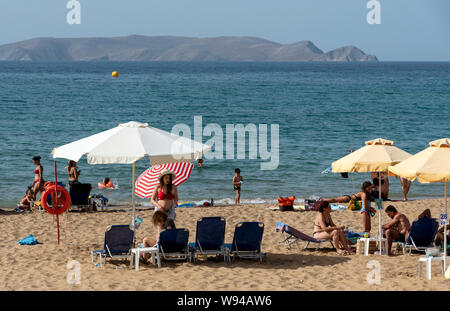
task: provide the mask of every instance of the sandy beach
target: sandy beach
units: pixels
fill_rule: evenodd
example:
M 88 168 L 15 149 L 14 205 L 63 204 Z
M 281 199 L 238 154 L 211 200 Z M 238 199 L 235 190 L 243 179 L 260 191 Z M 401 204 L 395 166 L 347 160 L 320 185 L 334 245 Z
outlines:
M 131 221 L 131 211 L 116 211 L 85 213 L 71 212 L 64 214 L 61 220 L 61 245 L 57 246 L 56 225 L 52 215 L 36 210 L 19 214 L 7 211 L 0 212 L 1 235 L 0 256 L 0 290 L 98 290 L 102 291 L 117 290 L 144 290 L 149 291 L 188 290 L 258 290 L 293 291 L 304 290 L 391 290 L 395 291 L 438 290 L 449 290 L 450 284 L 441 274 L 439 263 L 433 264 L 432 280 L 418 277 L 418 258 L 423 255 L 416 253 L 391 257 L 375 255 L 355 255 L 339 256 L 326 242 L 318 252 L 313 248 L 305 250 L 294 247 L 289 250 L 279 243 L 282 238 L 281 233 L 275 231 L 276 222 L 281 221 L 307 233 L 311 233 L 316 212 L 283 212 L 270 210 L 268 205 L 244 205 L 234 206 L 199 208 L 178 208 L 176 224 L 178 228 L 187 228 L 190 232 L 190 241 L 195 240 L 196 220 L 203 216 L 222 216 L 226 218 L 226 243 L 231 243 L 235 224 L 241 221 L 262 221 L 265 225 L 262 248 L 266 254 L 265 261 L 237 259 L 230 264 L 211 258 L 194 263 L 163 261 L 160 269 L 152 265 L 142 265 L 139 271 L 129 270 L 129 261 L 109 261 L 103 268 L 95 267 L 90 258 L 90 249 L 102 249 L 105 226 L 113 224 L 125 224 Z M 402 202 L 391 202 L 412 221 L 424 208 L 430 208 L 434 217 L 438 217 L 443 208 L 443 198 Z M 362 231 L 358 212 L 344 210 L 331 213 L 335 224 L 344 224 L 356 232 Z M 136 234 L 139 243 L 146 235 L 154 236 L 155 231 L 151 221 L 152 210 L 141 210 L 136 213 L 144 220 Z M 66 278 L 69 270 L 66 265 L 71 259 L 81 263 L 81 284 L 68 284 Z M 368 284 L 366 277 L 371 270 L 366 265 L 371 260 L 379 260 L 381 267 L 381 285 Z M 40 243 L 33 246 L 20 246 L 16 241 L 32 233 Z M 374 216 L 372 224 L 372 235 L 376 234 L 379 218 Z M 387 223 L 388 217 L 383 213 L 383 222 Z

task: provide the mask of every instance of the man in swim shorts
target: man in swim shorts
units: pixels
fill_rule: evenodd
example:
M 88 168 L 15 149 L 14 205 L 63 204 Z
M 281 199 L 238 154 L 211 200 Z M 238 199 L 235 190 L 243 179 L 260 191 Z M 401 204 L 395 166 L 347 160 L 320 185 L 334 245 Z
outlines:
M 403 242 L 407 241 L 409 232 L 411 226 L 409 221 L 407 217 L 403 214 L 399 213 L 394 206 L 390 205 L 386 208 L 386 214 L 393 220 L 390 222 L 382 226 L 383 234 L 386 238 L 388 243 L 388 255 L 390 256 L 392 255 L 391 250 L 393 240 Z

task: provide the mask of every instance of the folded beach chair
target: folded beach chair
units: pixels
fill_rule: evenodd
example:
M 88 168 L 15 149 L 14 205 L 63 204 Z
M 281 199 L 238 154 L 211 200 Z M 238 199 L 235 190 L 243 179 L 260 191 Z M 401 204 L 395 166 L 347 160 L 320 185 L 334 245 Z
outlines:
M 329 242 L 334 249 L 334 246 L 331 240 L 319 240 L 313 237 L 301 232 L 298 230 L 288 225 L 281 222 L 277 222 L 276 227 L 277 232 L 281 231 L 282 234 L 287 234 L 287 237 L 279 243 L 285 245 L 289 249 L 291 248 L 292 244 L 296 244 L 298 248 L 298 242 L 303 241 L 308 242 L 304 248 L 305 250 L 311 242 L 317 244 L 316 251 L 320 247 L 320 243 L 325 242 Z
M 70 188 L 69 192 L 71 199 L 71 206 L 74 207 L 84 209 L 91 209 L 92 206 L 91 201 L 89 198 L 91 189 L 92 189 L 92 185 L 90 184 L 83 184 L 79 183 L 77 184 L 73 184 Z
M 407 241 L 392 241 L 399 244 L 402 248 L 403 254 L 406 254 L 406 248 L 409 248 L 409 253 L 411 254 L 412 249 L 418 251 L 425 252 L 427 248 L 432 247 L 437 233 L 439 224 L 437 219 L 431 218 L 419 218 L 412 223 Z
M 121 259 L 129 259 L 131 265 L 131 249 L 133 249 L 135 232 L 131 230 L 129 225 L 111 225 L 113 226 L 108 226 L 105 232 L 104 246 L 103 250 L 95 250 L 91 251 L 91 259 L 94 263 L 94 257 L 100 257 L 100 266 L 103 267 L 103 257 L 106 263 L 106 258 Z
M 188 243 L 189 233 L 188 229 L 180 228 L 178 229 L 167 229 L 161 232 L 159 238 L 157 246 L 159 252 L 165 260 L 187 260 L 191 261 L 191 254 L 190 249 Z
M 202 217 L 197 221 L 196 230 L 196 238 L 195 242 L 189 244 L 190 248 L 191 247 L 193 258 L 196 259 L 197 255 L 214 255 L 218 256 L 222 255 L 225 261 L 227 257 L 228 251 L 224 244 L 225 234 L 226 220 L 222 217 Z
M 261 246 L 264 228 L 264 223 L 260 222 L 241 222 L 236 225 L 233 238 L 232 244 L 225 244 L 228 250 L 228 260 L 231 261 L 231 255 L 240 257 L 241 258 L 259 258 L 261 263 L 264 255 L 261 251 Z

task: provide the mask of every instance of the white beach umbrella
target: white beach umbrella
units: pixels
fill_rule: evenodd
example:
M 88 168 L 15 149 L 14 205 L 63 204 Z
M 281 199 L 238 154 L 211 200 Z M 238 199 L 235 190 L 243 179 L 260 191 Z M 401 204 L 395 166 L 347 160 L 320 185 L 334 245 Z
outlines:
M 65 158 L 70 160 L 77 161 L 84 155 L 86 155 L 88 164 L 132 164 L 132 173 L 133 177 L 132 188 L 133 223 L 134 225 L 135 203 L 135 162 L 144 157 L 150 157 L 150 165 L 156 165 L 165 163 L 184 162 L 188 162 L 196 160 L 211 149 L 211 147 L 187 138 L 183 137 L 149 126 L 148 123 L 142 123 L 131 121 L 131 122 L 120 124 L 116 127 L 73 142 L 53 149 L 52 152 L 53 158 Z

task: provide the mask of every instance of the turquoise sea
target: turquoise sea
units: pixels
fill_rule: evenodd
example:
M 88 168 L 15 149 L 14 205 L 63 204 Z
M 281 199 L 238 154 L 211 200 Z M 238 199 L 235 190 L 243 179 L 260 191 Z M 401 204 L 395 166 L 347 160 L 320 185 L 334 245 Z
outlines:
M 380 137 L 392 140 L 397 146 L 413 154 L 427 147 L 430 141 L 444 137 L 450 137 L 450 63 L 415 63 L 391 62 L 369 63 L 300 63 L 166 62 L 86 62 L 56 63 L 0 62 L 0 207 L 14 207 L 34 178 L 32 156 L 41 155 L 45 180 L 53 179 L 53 159 L 50 153 L 53 148 L 133 120 L 169 131 L 178 123 L 185 123 L 193 128 L 194 116 L 202 116 L 203 124 L 217 123 L 225 130 L 225 124 L 279 124 L 280 146 L 280 163 L 276 170 L 260 170 L 261 160 L 240 159 L 205 160 L 205 168 L 194 167 L 191 178 L 179 188 L 180 200 L 200 202 L 212 198 L 219 203 L 233 202 L 234 194 L 231 181 L 236 167 L 240 168 L 245 181 L 242 190 L 242 202 L 274 202 L 278 195 L 286 196 L 295 195 L 299 198 L 335 196 L 356 192 L 363 181 L 369 178 L 369 174 L 351 174 L 347 180 L 339 174 L 321 174 L 333 161 L 364 145 L 364 141 Z M 131 165 L 89 165 L 84 157 L 77 163 L 81 170 L 80 181 L 95 185 L 106 175 L 119 185 L 119 190 L 100 190 L 94 187 L 92 193 L 104 194 L 114 204 L 131 202 Z M 422 184 L 414 181 L 408 198 L 441 197 L 445 186 L 441 184 Z M 391 177 L 390 198 L 401 199 L 401 193 L 399 181 Z M 64 170 L 67 160 L 57 159 L 59 181 L 67 182 L 67 175 Z M 147 158 L 137 162 L 137 176 L 150 165 Z M 110 73 L 116 69 L 120 77 L 114 80 Z M 146 205 L 150 201 L 137 199 Z

